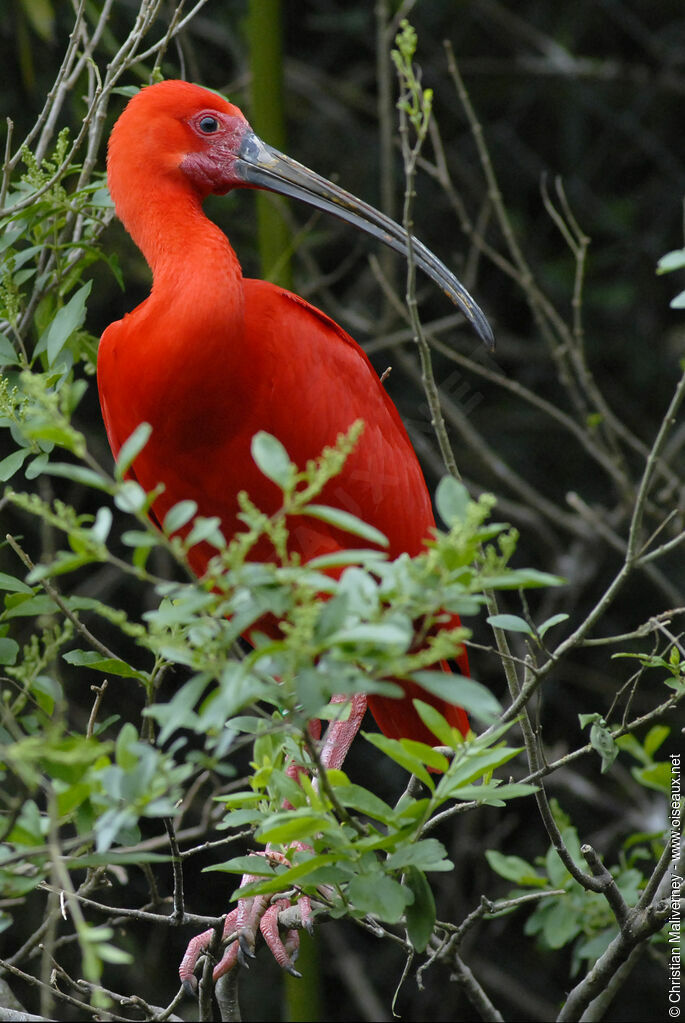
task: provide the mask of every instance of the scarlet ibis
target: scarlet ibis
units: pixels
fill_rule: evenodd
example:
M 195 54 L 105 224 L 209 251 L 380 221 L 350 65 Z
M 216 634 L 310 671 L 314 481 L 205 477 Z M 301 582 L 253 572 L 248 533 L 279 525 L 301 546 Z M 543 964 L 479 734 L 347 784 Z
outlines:
M 237 493 L 244 489 L 258 507 L 271 515 L 280 505 L 278 489 L 255 467 L 250 450 L 252 435 L 263 429 L 280 439 L 294 463 L 303 466 L 359 418 L 366 424 L 361 442 L 319 500 L 357 514 L 389 537 L 388 556 L 419 553 L 434 524 L 428 491 L 415 454 L 399 416 L 365 353 L 339 325 L 300 297 L 264 281 L 244 278 L 237 258 L 225 234 L 203 214 L 202 202 L 210 193 L 225 194 L 236 188 L 262 188 L 294 197 L 337 216 L 406 254 L 408 238 L 402 228 L 368 205 L 265 144 L 254 133 L 239 109 L 214 93 L 183 81 L 165 81 L 140 90 L 130 101 L 111 132 L 108 155 L 108 181 L 118 215 L 147 260 L 154 276 L 150 297 L 103 333 L 98 356 L 98 380 L 102 412 L 114 457 L 140 422 L 152 424 L 151 438 L 133 463 L 132 473 L 147 492 L 164 485 L 152 508 L 158 521 L 181 499 L 193 499 L 203 516 L 218 516 L 227 538 L 239 530 Z M 485 317 L 463 286 L 425 246 L 413 239 L 414 260 L 452 298 L 488 345 L 493 338 Z M 403 700 L 371 696 L 368 703 L 381 729 L 390 736 L 435 741 L 414 710 L 409 689 Z M 308 520 L 305 532 L 291 524 L 290 544 L 304 559 L 355 544 L 349 535 L 318 521 Z M 422 693 L 464 733 L 469 725 L 463 710 Z M 351 740 L 350 730 L 328 742 L 326 762 L 339 763 Z M 207 550 L 196 546 L 189 559 L 199 576 L 207 568 Z M 264 561 L 274 554 L 265 543 L 253 553 Z M 358 705 L 351 728 L 356 731 L 363 708 Z M 460 670 L 469 671 L 463 654 Z

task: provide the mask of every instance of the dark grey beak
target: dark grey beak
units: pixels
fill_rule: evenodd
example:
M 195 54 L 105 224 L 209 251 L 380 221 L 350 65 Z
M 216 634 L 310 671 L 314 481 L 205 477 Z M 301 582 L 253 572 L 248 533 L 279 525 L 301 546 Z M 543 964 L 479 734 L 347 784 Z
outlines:
M 265 189 L 297 199 L 333 215 L 375 237 L 404 256 L 408 255 L 408 234 L 402 227 L 374 208 L 261 141 L 253 132 L 247 130 L 233 165 L 233 173 L 249 187 Z M 462 311 L 490 351 L 494 350 L 494 334 L 483 312 L 462 284 L 428 248 L 412 236 L 411 245 L 415 264 L 435 281 L 445 293 Z

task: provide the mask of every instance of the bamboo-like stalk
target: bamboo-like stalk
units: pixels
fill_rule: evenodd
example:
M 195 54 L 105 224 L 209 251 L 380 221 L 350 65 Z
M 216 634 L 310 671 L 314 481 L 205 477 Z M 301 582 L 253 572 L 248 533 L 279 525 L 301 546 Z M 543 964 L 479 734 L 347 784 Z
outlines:
M 247 35 L 249 47 L 249 65 L 251 76 L 251 123 L 256 132 L 270 144 L 281 150 L 285 149 L 286 137 L 283 80 L 282 10 L 280 0 L 250 0 L 247 21 Z M 258 249 L 262 277 L 289 289 L 292 285 L 290 257 L 292 242 L 291 233 L 283 212 L 285 200 L 260 191 L 256 196 L 258 235 Z

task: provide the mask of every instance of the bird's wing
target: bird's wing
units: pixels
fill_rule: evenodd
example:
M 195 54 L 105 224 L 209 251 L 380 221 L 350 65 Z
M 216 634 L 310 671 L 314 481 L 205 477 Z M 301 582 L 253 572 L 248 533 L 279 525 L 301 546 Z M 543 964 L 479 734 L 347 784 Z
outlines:
M 262 281 L 245 280 L 246 342 L 269 352 L 269 358 L 262 362 L 261 426 L 282 440 L 292 460 L 302 467 L 357 419 L 364 420 L 364 432 L 340 475 L 326 487 L 325 500 L 377 526 L 390 540 L 390 556 L 405 552 L 417 554 L 434 523 L 429 495 L 419 463 L 399 414 L 363 349 L 334 321 L 300 297 Z

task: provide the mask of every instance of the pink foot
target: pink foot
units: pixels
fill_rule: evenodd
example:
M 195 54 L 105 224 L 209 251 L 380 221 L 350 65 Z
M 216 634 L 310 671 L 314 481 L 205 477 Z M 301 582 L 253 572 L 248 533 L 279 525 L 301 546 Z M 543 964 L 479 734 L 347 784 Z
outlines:
M 234 968 L 236 963 L 248 968 L 248 959 L 255 958 L 256 933 L 260 932 L 279 966 L 291 975 L 301 977 L 294 967 L 299 949 L 299 934 L 297 928 L 289 928 L 283 941 L 280 936 L 278 918 L 280 913 L 291 906 L 290 899 L 279 897 L 270 904 L 269 896 L 260 895 L 240 900 L 238 906 L 225 919 L 222 934 L 222 942 L 229 942 L 220 960 L 214 968 L 212 974 L 214 982 Z M 179 969 L 179 976 L 187 994 L 193 995 L 197 989 L 197 980 L 194 973 L 198 960 L 208 950 L 215 933 L 214 929 L 209 929 L 193 938 L 188 945 Z M 308 896 L 301 896 L 298 902 L 301 924 L 310 934 L 313 930 L 313 919 L 311 901 Z M 267 850 L 260 855 L 290 865 L 284 854 L 271 850 Z M 253 875 L 246 875 L 242 878 L 241 887 L 259 879 Z
M 247 968 L 249 958 L 254 958 L 257 933 L 261 933 L 272 954 L 282 969 L 297 977 L 302 976 L 293 968 L 299 949 L 299 934 L 297 928 L 289 928 L 283 941 L 280 936 L 278 918 L 280 913 L 292 904 L 287 898 L 277 897 L 271 904 L 268 896 L 260 895 L 240 900 L 237 908 L 226 916 L 221 941 L 229 943 L 213 971 L 213 978 L 215 982 L 235 967 L 236 962 Z M 326 768 L 340 768 L 361 723 L 366 707 L 366 695 L 357 693 L 354 697 L 332 697 L 331 704 L 350 703 L 350 713 L 345 721 L 330 721 L 321 749 L 320 762 Z M 212 928 L 191 939 L 178 972 L 186 993 L 194 994 L 198 986 L 194 971 L 199 959 L 209 948 L 215 932 Z M 312 933 L 313 919 L 310 898 L 302 895 L 297 902 L 300 908 L 300 925 Z M 290 865 L 284 854 L 268 848 L 264 852 L 256 853 L 273 861 Z M 310 733 L 316 741 L 320 736 L 320 722 L 310 724 Z M 295 779 L 300 775 L 301 768 L 291 764 L 286 772 Z M 258 880 L 256 876 L 244 875 L 241 882 L 241 887 Z
M 208 949 L 215 933 L 211 928 L 193 938 L 189 943 L 179 968 L 179 977 L 187 994 L 192 995 L 196 992 L 198 984 L 194 971 L 199 959 Z M 225 966 L 221 973 L 229 972 L 237 959 L 237 942 L 233 941 L 229 946 L 215 971 L 221 966 Z M 236 925 L 239 909 L 238 907 L 225 917 L 222 935 L 222 941 L 228 939 L 230 935 L 236 932 Z M 235 947 L 236 952 L 230 965 L 224 965 Z

